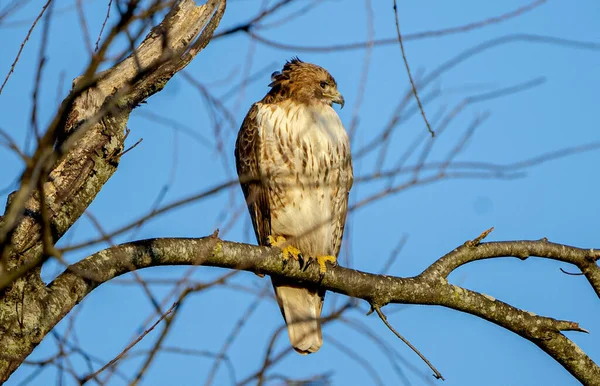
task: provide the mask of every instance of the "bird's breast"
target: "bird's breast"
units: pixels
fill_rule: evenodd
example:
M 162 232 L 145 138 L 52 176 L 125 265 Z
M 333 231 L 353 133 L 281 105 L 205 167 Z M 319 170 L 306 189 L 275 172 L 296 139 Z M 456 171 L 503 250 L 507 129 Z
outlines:
M 331 237 L 336 208 L 334 204 L 347 194 L 345 188 L 351 172 L 348 167 L 350 160 L 349 141 L 345 130 L 336 112 L 329 106 L 309 106 L 290 103 L 291 104 L 261 106 L 257 117 L 259 122 L 261 173 L 265 178 L 270 207 L 272 232 L 279 234 L 299 237 L 297 246 L 309 253 L 333 254 Z
M 288 103 L 281 105 L 271 105 L 261 108 L 258 115 L 260 135 L 264 157 L 269 160 L 273 167 L 281 171 L 299 173 L 311 177 L 314 183 L 329 178 L 332 170 L 342 167 L 341 163 L 349 156 L 349 141 L 345 130 L 335 110 L 327 105 L 310 106 L 301 104 Z

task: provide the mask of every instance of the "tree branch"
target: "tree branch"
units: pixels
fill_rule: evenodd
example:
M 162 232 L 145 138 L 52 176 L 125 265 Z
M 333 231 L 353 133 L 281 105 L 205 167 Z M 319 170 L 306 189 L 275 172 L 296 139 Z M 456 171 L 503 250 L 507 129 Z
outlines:
M 143 101 L 163 88 L 170 79 L 190 62 L 209 42 L 225 11 L 226 0 L 209 0 L 206 4 L 198 6 L 194 0 L 176 1 L 161 23 L 153 28 L 137 48 L 126 58 L 105 71 L 97 74 L 97 70 L 105 59 L 105 54 L 117 35 L 139 16 L 135 14 L 137 2 L 132 2 L 106 37 L 81 77 L 73 81 L 73 89 L 65 99 L 40 140 L 37 149 L 28 161 L 18 190 L 10 195 L 4 216 L 0 218 L 0 340 L 11 342 L 11 346 L 4 346 L 0 358 L 0 383 L 4 382 L 50 330 L 40 326 L 48 326 L 45 311 L 55 316 L 52 301 L 47 301 L 48 291 L 39 274 L 39 268 L 48 256 L 47 251 L 81 216 L 117 168 L 124 148 L 125 130 L 131 111 Z M 41 235 L 47 236 L 45 249 Z M 45 199 L 40 199 L 41 191 Z
M 552 357 L 580 381 L 587 385 L 600 385 L 600 368 L 576 345 L 560 332 L 565 331 L 588 332 L 574 322 L 540 316 L 511 306 L 490 296 L 465 289 L 449 283 L 446 278 L 451 271 L 469 262 L 489 258 L 504 256 L 526 257 L 533 256 L 557 260 L 583 267 L 589 273 L 590 281 L 594 288 L 598 267 L 593 261 L 600 256 L 600 252 L 542 241 L 516 241 L 485 243 L 469 242 L 444 256 L 418 276 L 407 278 L 371 274 L 338 266 L 329 268 L 322 281 L 315 265 L 303 271 L 291 264 L 284 268 L 281 261 L 280 250 L 224 241 L 214 236 L 197 239 L 151 239 L 124 244 L 103 250 L 71 266 L 48 286 L 51 291 L 46 311 L 49 324 L 42 328 L 50 329 L 79 302 L 99 285 L 127 272 L 148 267 L 171 265 L 199 265 L 251 271 L 257 273 L 286 277 L 301 282 L 321 285 L 326 290 L 365 300 L 373 306 L 379 307 L 392 303 L 440 305 L 477 316 L 503 327 L 531 341 Z M 0 340 L 0 346 L 10 343 Z
M 595 292 L 600 299 L 600 268 L 596 263 L 600 258 L 600 250 L 590 249 L 582 249 L 574 247 L 550 242 L 545 238 L 535 241 L 515 241 L 480 243 L 472 245 L 469 241 L 441 258 L 425 270 L 421 275 L 425 277 L 441 277 L 445 278 L 455 269 L 469 262 L 486 259 L 505 256 L 516 257 L 524 260 L 531 256 L 542 257 L 571 264 L 577 266 L 587 278 Z

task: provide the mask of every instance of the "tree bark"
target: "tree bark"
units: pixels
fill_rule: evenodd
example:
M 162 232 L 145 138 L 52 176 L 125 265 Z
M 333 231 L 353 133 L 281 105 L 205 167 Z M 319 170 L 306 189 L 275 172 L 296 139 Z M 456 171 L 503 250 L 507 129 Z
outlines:
M 117 168 L 124 148 L 126 125 L 131 111 L 147 98 L 161 90 L 174 74 L 183 68 L 207 45 L 225 10 L 226 0 L 211 0 L 199 7 L 193 0 L 183 0 L 176 3 L 161 23 L 150 32 L 137 49 L 125 59 L 104 72 L 94 73 L 108 44 L 101 47 L 82 76 L 74 81 L 72 91 L 67 97 L 47 130 L 21 179 L 21 187 L 9 197 L 5 214 L 0 221 L 0 247 L 2 259 L 0 263 L 0 340 L 11 343 L 2 346 L 0 361 L 0 382 L 4 382 L 45 336 L 55 324 L 50 316 L 56 311 L 52 294 L 41 280 L 39 267 L 50 255 L 57 254 L 53 245 L 81 216 Z M 118 25 L 108 35 L 107 40 L 111 40 Z

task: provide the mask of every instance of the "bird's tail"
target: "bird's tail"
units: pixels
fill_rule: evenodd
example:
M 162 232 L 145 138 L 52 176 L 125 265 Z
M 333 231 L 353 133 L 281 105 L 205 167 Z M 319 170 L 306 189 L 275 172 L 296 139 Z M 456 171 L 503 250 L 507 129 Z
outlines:
M 274 285 L 277 299 L 287 325 L 289 339 L 294 349 L 300 354 L 305 355 L 318 351 L 322 344 L 322 335 L 320 322 L 319 318 L 321 313 L 323 302 L 323 297 L 315 290 L 283 285 Z

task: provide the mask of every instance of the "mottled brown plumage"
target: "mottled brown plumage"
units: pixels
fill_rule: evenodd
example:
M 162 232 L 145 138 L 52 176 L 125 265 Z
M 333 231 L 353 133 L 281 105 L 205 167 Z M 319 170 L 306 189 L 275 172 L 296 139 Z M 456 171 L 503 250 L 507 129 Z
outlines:
M 348 194 L 352 184 L 353 177 L 349 141 L 339 117 L 332 107 L 332 103 L 344 104 L 344 100 L 338 91 L 335 79 L 323 68 L 295 58 L 285 64 L 282 71 L 272 74 L 271 89 L 264 98 L 251 107 L 241 126 L 236 143 L 236 166 L 259 245 L 270 245 L 269 236 L 287 239 L 286 243 L 298 248 L 305 258 L 319 258 L 319 264 L 325 266 L 320 257 L 339 255 L 348 205 Z M 303 354 L 317 351 L 323 343 L 319 319 L 325 294 L 316 287 L 300 286 L 284 279 L 272 278 L 277 299 L 288 327 L 288 333 L 293 347 Z M 284 257 L 289 249 L 284 248 Z

